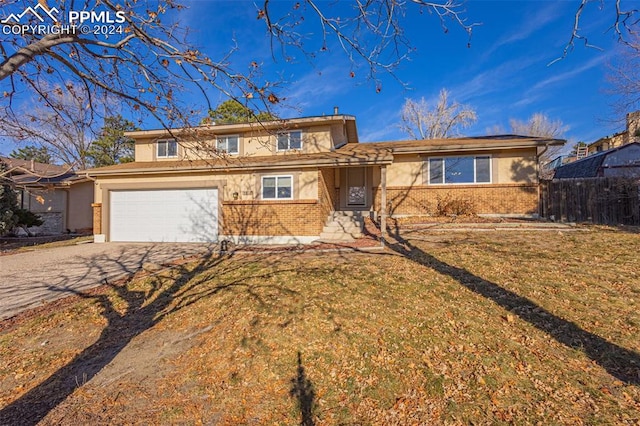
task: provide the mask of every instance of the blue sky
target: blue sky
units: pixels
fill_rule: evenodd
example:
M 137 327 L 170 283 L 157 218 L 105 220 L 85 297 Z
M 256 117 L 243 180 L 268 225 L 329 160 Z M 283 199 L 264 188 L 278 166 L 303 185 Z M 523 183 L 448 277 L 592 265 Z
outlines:
M 410 60 L 401 64 L 394 76 L 379 74 L 382 89 L 378 94 L 374 83 L 366 79 L 366 69 L 351 64 L 334 40 L 329 40 L 328 50 L 309 60 L 294 49 L 287 51 L 295 56 L 287 61 L 277 52 L 273 56 L 263 23 L 257 19 L 257 3 L 243 0 L 229 1 L 185 1 L 189 9 L 178 14 L 181 22 L 191 28 L 191 41 L 215 60 L 223 57 L 234 42 L 238 48 L 230 58 L 232 66 L 242 70 L 252 61 L 260 62 L 264 80 L 280 82 L 280 92 L 286 99 L 277 112 L 283 117 L 309 116 L 331 114 L 334 106 L 339 106 L 340 112 L 356 116 L 361 141 L 377 141 L 407 138 L 399 128 L 400 112 L 405 98 L 423 98 L 433 103 L 442 87 L 450 90 L 452 98 L 477 110 L 478 122 L 464 132 L 468 135 L 482 135 L 498 125 L 509 131 L 509 119 L 523 120 L 540 111 L 555 120 L 561 120 L 568 128 L 565 136 L 571 144 L 577 141 L 590 142 L 621 129 L 623 124 L 614 122 L 613 101 L 606 78 L 619 47 L 612 32 L 607 30 L 614 18 L 610 3 L 601 11 L 599 2 L 590 3 L 583 14 L 581 30 L 598 49 L 588 48 L 579 42 L 567 57 L 550 65 L 553 60 L 560 57 L 572 31 L 574 15 L 580 1 L 470 1 L 465 4 L 467 23 L 480 23 L 474 30 L 469 48 L 467 33 L 453 23 L 445 35 L 436 17 L 418 13 L 416 8 L 410 6 L 403 22 L 406 34 L 415 48 Z M 309 50 L 319 49 L 318 26 L 309 22 L 301 28 Z M 318 1 L 322 7 L 331 10 L 351 7 L 352 1 Z M 292 2 L 274 1 L 274 12 L 290 7 Z M 202 108 L 202 100 L 185 92 L 186 100 Z M 213 103 L 226 100 L 221 94 L 212 93 Z M 0 144 L 0 152 L 9 153 L 13 146 Z
M 408 8 L 415 13 L 406 17 L 404 30 L 416 49 L 411 58 L 397 69 L 396 76 L 403 84 L 388 75 L 380 75 L 382 89 L 378 94 L 373 83 L 365 79 L 366 69 L 354 68 L 334 42 L 311 62 L 299 56 L 289 63 L 277 56 L 274 64 L 263 28 L 256 20 L 256 7 L 249 1 L 192 1 L 183 21 L 193 28 L 197 42 L 204 48 L 223 49 L 234 35 L 239 48 L 233 58 L 239 63 L 255 59 L 262 63 L 267 76 L 284 81 L 282 92 L 287 97 L 286 104 L 292 107 L 279 110 L 284 117 L 330 114 L 337 105 L 342 113 L 356 115 L 361 141 L 378 141 L 407 138 L 399 129 L 400 111 L 405 98 L 435 100 L 440 90 L 447 87 L 453 99 L 477 109 L 478 122 L 464 132 L 469 135 L 481 135 L 498 125 L 509 131 L 509 119 L 525 120 L 538 111 L 555 120 L 561 120 L 568 128 L 565 136 L 571 141 L 592 141 L 621 129 L 621 123 L 612 122 L 616 117 L 611 106 L 614 101 L 606 77 L 619 47 L 612 32 L 607 30 L 613 20 L 612 9 L 600 10 L 598 2 L 590 4 L 583 14 L 581 30 L 598 49 L 588 48 L 579 42 L 567 57 L 550 65 L 553 60 L 560 57 L 572 31 L 574 15 L 579 1 L 479 1 L 465 3 L 467 22 L 481 23 L 474 29 L 470 48 L 466 32 L 452 23 L 445 35 L 436 17 L 416 14 L 417 8 Z M 309 47 L 317 46 L 317 34 L 309 34 Z M 319 2 L 327 8 L 336 2 Z M 344 8 L 350 2 L 340 2 Z M 351 69 L 357 75 L 350 78 Z

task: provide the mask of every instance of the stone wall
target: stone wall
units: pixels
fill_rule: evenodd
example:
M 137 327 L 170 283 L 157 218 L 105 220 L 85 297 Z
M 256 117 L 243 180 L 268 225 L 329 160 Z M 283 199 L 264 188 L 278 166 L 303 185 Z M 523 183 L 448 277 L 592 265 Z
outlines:
M 29 229 L 36 235 L 53 235 L 60 234 L 66 231 L 64 228 L 64 216 L 62 212 L 40 212 L 36 214 L 39 215 L 44 222 L 44 224 L 38 227 L 33 227 Z

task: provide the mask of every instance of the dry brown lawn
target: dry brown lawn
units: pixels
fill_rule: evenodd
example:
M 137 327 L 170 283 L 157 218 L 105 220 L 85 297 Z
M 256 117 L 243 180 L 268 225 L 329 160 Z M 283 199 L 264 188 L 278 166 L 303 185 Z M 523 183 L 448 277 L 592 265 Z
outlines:
M 417 231 L 404 233 L 404 240 L 383 253 L 270 253 L 216 257 L 174 266 L 62 302 L 0 326 L 0 424 L 303 424 L 307 425 L 454 424 L 640 424 L 640 235 L 600 227 L 574 232 L 499 232 L 440 234 Z

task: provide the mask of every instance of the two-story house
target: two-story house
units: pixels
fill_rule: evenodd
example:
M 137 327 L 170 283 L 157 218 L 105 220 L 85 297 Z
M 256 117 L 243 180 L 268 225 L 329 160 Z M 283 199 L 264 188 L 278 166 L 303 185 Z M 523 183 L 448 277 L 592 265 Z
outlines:
M 355 116 L 336 114 L 328 116 L 299 118 L 259 123 L 208 125 L 187 129 L 138 131 L 127 134 L 135 140 L 135 162 L 90 170 L 86 173 L 95 180 L 94 229 L 97 241 L 216 241 L 222 239 L 266 243 L 309 243 L 327 234 L 328 221 L 334 220 L 333 234 L 342 223 L 335 216 L 358 214 L 384 217 L 433 214 L 437 203 L 445 197 L 469 200 L 477 214 L 523 216 L 537 216 L 538 210 L 537 155 L 548 146 L 563 144 L 564 140 L 512 136 L 364 143 L 359 142 Z

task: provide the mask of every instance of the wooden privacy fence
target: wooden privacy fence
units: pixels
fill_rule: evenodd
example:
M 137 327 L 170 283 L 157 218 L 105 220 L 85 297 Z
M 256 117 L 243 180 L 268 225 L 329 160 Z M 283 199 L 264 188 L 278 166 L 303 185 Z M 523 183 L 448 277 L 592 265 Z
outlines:
M 561 179 L 541 182 L 541 188 L 540 213 L 545 218 L 557 221 L 582 222 L 590 222 L 596 224 L 619 225 L 640 225 L 640 179 L 618 178 L 584 178 L 580 179 Z

